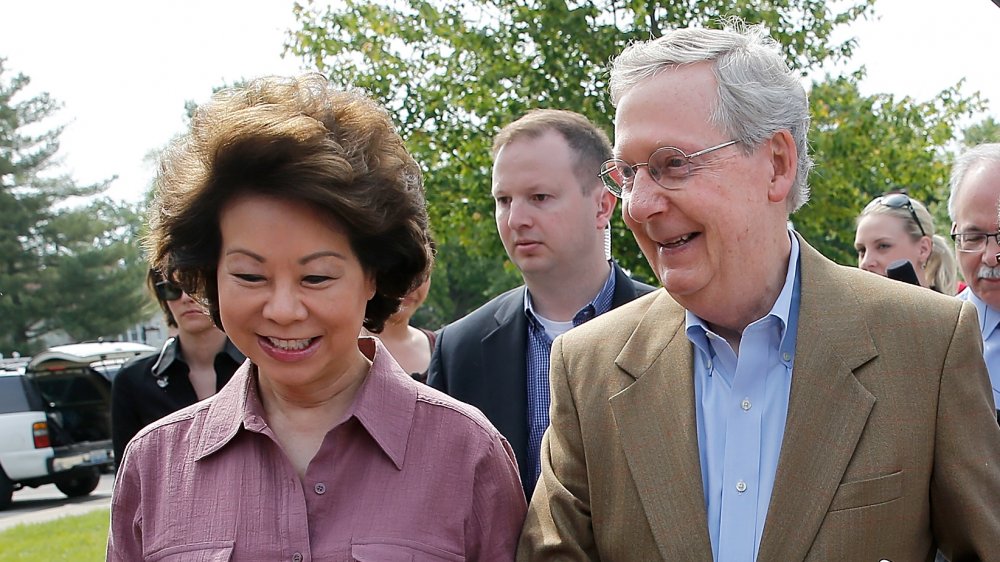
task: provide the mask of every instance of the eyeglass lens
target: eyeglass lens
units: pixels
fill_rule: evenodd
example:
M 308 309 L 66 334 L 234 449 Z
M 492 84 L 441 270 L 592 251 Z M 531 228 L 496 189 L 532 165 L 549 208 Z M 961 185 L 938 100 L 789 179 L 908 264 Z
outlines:
M 167 281 L 160 281 L 155 285 L 158 296 L 165 301 L 172 301 L 181 298 L 183 292 L 180 287 Z
M 1000 232 L 994 233 L 953 233 L 952 236 L 956 242 L 956 246 L 959 251 L 968 252 L 979 252 L 986 248 L 991 237 L 1000 247 Z
M 645 166 L 653 180 L 663 187 L 669 187 L 663 183 L 664 178 L 675 179 L 682 179 L 689 175 L 691 162 L 688 156 L 678 149 L 671 147 L 662 147 L 653 152 L 648 162 L 637 164 L 633 166 L 622 160 L 614 159 L 605 163 L 601 172 L 601 176 L 607 188 L 617 195 L 628 190 L 639 167 Z

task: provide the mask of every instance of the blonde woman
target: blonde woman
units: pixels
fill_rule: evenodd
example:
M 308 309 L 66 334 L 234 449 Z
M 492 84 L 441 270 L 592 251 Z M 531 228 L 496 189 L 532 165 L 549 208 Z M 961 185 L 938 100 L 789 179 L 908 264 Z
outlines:
M 943 236 L 936 234 L 933 218 L 923 204 L 900 191 L 875 197 L 858 216 L 855 242 L 860 268 L 883 276 L 887 276 L 887 269 L 894 261 L 908 260 L 913 267 L 920 285 L 948 295 L 954 295 L 957 287 L 957 263 L 950 244 Z

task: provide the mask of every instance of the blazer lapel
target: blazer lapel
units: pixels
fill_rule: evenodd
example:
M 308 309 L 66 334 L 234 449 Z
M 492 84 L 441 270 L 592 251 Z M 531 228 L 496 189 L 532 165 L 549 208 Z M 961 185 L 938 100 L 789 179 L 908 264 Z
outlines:
M 685 333 L 684 311 L 664 290 L 651 306 L 616 360 L 616 364 L 637 380 L 627 388 L 611 397 L 610 401 L 628 466 L 661 556 L 665 560 L 711 560 L 712 556 L 700 467 L 694 399 L 692 349 Z
M 758 555 L 758 560 L 803 560 L 814 540 L 864 429 L 875 399 L 855 378 L 853 370 L 876 356 L 877 352 L 867 324 L 858 310 L 859 304 L 849 289 L 849 282 L 837 266 L 823 257 L 800 238 L 801 304 L 787 420 L 774 486 Z
M 518 461 L 522 483 L 533 481 L 533 470 L 528 461 L 527 393 L 526 352 L 527 321 L 523 311 L 524 287 L 516 291 L 500 306 L 495 315 L 497 326 L 482 339 L 483 366 L 487 376 L 483 377 L 481 393 L 484 412 L 510 444 Z

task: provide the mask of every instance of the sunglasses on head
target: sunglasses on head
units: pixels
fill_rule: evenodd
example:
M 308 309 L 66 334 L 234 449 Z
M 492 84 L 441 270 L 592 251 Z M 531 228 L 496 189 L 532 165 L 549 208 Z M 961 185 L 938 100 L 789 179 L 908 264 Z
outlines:
M 181 298 L 183 291 L 179 286 L 165 280 L 162 280 L 154 284 L 156 294 L 159 299 L 163 301 L 173 301 Z
M 918 227 L 922 237 L 927 235 L 917 215 L 910 199 L 907 194 L 899 192 L 894 192 L 880 196 L 873 200 L 871 204 L 879 204 L 892 209 L 904 208 L 908 210 L 911 217 Z

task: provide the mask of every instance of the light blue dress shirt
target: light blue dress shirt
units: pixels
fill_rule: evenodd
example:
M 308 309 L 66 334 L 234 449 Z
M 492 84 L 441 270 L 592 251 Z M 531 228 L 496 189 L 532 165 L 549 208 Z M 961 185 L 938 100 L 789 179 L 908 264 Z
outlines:
M 738 356 L 724 338 L 712 332 L 704 321 L 689 311 L 686 315 L 686 334 L 695 347 L 694 371 L 696 412 L 702 477 L 714 560 L 721 562 L 751 562 L 756 559 L 769 505 L 785 427 L 794 358 L 800 297 L 799 242 L 790 231 L 791 249 L 785 283 L 770 313 L 749 325 L 742 334 Z
M 966 300 L 973 303 L 978 313 L 979 321 L 984 347 L 984 359 L 989 373 L 995 406 L 1000 410 L 1000 330 L 996 329 L 1000 321 L 1000 312 L 989 306 L 971 291 L 967 286 L 957 297 L 962 300 Z

